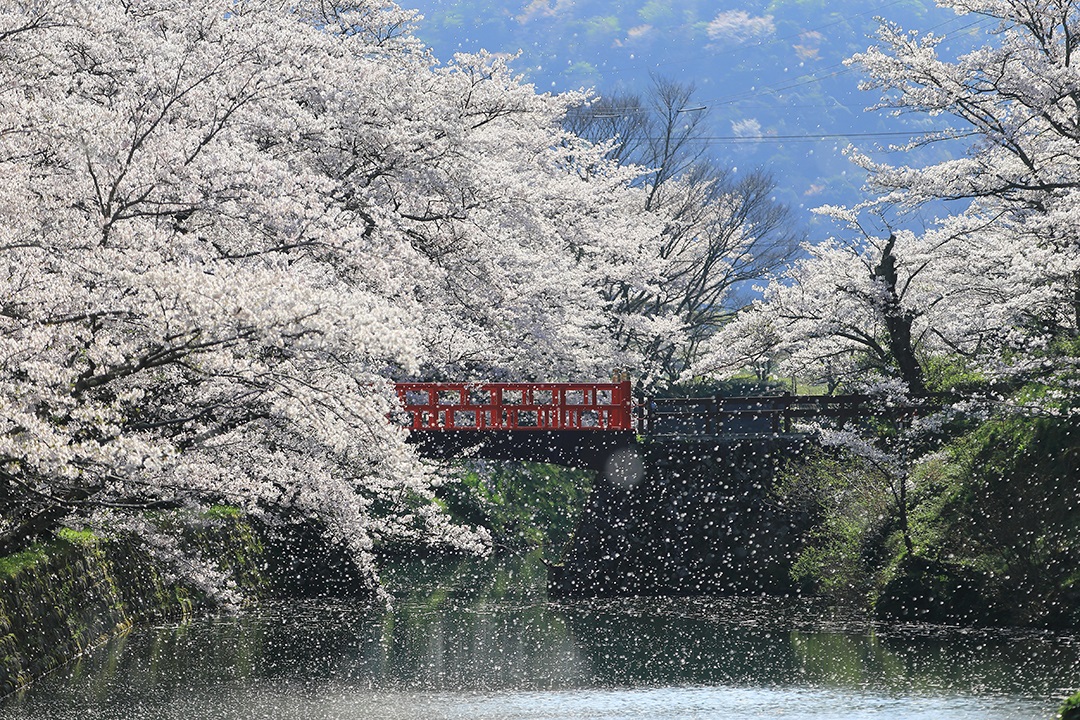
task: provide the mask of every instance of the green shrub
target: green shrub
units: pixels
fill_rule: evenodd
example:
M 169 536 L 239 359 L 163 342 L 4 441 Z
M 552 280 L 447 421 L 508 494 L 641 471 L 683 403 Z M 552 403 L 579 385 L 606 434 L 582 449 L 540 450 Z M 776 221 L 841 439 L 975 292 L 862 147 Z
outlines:
M 817 521 L 792 571 L 803 587 L 840 601 L 869 601 L 880 616 L 891 619 L 1035 626 L 1080 627 L 1080 421 L 1066 417 L 1027 417 L 1014 414 L 993 418 L 959 434 L 941 450 L 934 452 L 931 442 L 921 447 L 899 494 L 896 479 L 886 480 L 841 453 L 818 453 L 789 467 L 780 485 L 782 502 L 801 502 L 812 509 Z M 942 435 L 963 430 L 958 424 Z
M 8 556 L 0 557 L 0 577 L 7 578 L 12 578 L 29 568 L 33 567 L 48 560 L 49 556 L 47 546 L 40 544 L 36 544 L 25 550 Z
M 937 556 L 972 567 L 994 578 L 988 589 L 994 603 L 1007 611 L 1006 622 L 1028 625 L 1080 625 L 1080 498 L 1080 427 L 1075 420 L 1011 416 L 992 420 L 950 446 L 946 483 L 936 503 L 934 522 L 938 527 Z
M 1064 700 L 1059 708 L 1056 720 L 1080 720 L 1080 691 Z
M 439 497 L 454 518 L 464 523 L 486 527 L 491 531 L 497 549 L 516 551 L 542 547 L 546 558 L 553 560 L 558 559 L 571 538 L 592 487 L 591 474 L 585 471 L 538 463 L 475 462 L 463 465 L 459 482 L 445 483 L 438 491 Z

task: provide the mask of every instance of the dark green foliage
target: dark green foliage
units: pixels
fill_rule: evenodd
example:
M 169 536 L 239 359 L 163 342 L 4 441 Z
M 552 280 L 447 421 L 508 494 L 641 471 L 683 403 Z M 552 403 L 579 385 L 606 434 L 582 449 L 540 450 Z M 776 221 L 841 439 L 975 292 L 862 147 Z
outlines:
M 1056 720 L 1080 720 L 1080 693 L 1076 693 L 1063 701 L 1058 711 L 1058 715 L 1056 716 Z
M 544 558 L 557 560 L 572 536 L 593 484 L 591 472 L 538 463 L 505 463 L 476 461 L 462 467 L 461 481 L 448 483 L 439 488 L 438 495 L 455 518 L 468 524 L 486 527 L 491 531 L 496 548 L 500 550 L 518 551 L 533 548 L 543 548 Z
M 818 450 L 805 452 L 802 457 L 788 463 L 781 473 L 776 493 L 779 503 L 790 508 L 801 508 L 815 518 L 814 526 L 792 569 L 793 578 L 806 590 L 844 603 L 865 604 L 874 596 L 897 522 L 897 496 L 893 491 L 894 479 L 864 461 L 837 451 Z
M 936 555 L 944 561 L 973 569 L 989 578 L 984 593 L 1003 620 L 1009 624 L 1067 626 L 1080 625 L 1080 427 L 1075 420 L 1013 416 L 990 421 L 950 447 L 946 461 L 927 478 L 938 486 L 936 496 L 931 496 L 923 525 Z
M 820 453 L 789 467 L 780 490 L 784 502 L 805 502 L 816 515 L 816 525 L 792 572 L 806 586 L 833 599 L 869 603 L 881 618 L 948 623 L 1080 627 L 1080 425 L 1076 420 L 1010 415 L 990 420 L 956 438 L 937 454 L 922 450 L 913 464 L 901 508 L 899 495 L 856 460 Z M 902 517 L 906 517 L 908 544 L 903 541 Z
M 996 624 L 1002 620 L 1002 609 L 991 604 L 994 578 L 967 565 L 905 554 L 890 569 L 877 595 L 875 610 L 879 617 L 901 621 L 972 625 Z
M 987 382 L 984 376 L 971 368 L 966 358 L 948 355 L 927 357 L 923 365 L 923 370 L 928 388 L 933 392 L 949 395 L 986 393 L 987 389 Z

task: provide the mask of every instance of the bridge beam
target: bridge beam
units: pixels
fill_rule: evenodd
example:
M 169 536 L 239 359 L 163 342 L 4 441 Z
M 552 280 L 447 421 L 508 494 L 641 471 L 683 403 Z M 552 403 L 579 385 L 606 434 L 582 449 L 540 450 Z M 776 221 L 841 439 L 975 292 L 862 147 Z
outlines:
M 636 446 L 636 433 L 627 431 L 565 430 L 513 430 L 496 432 L 483 430 L 427 431 L 412 430 L 408 441 L 415 446 L 421 456 L 434 459 L 475 458 L 540 462 L 605 472 L 614 453 L 621 449 Z

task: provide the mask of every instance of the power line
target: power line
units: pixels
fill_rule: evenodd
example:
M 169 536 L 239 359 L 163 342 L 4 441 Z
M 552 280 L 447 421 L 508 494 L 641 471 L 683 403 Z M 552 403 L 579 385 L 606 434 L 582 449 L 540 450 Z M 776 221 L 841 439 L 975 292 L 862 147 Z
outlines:
M 879 138 L 898 137 L 909 138 L 941 136 L 935 139 L 950 140 L 970 137 L 973 133 L 950 134 L 954 131 L 947 129 L 932 129 L 920 131 L 891 131 L 836 133 L 797 134 L 748 136 L 734 135 L 706 135 L 687 137 L 683 141 L 718 142 L 729 142 L 735 144 L 773 143 L 792 142 L 808 142 L 855 138 Z M 654 141 L 662 141 L 661 137 L 644 137 L 643 140 Z

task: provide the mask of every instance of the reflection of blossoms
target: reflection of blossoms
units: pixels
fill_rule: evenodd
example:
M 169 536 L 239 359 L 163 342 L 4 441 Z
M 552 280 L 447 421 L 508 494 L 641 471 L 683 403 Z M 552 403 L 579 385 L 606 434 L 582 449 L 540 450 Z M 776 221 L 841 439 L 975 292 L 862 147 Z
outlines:
M 725 43 L 740 44 L 765 37 L 775 31 L 775 26 L 772 15 L 753 17 L 744 11 L 738 10 L 720 12 L 707 26 L 708 35 L 712 40 Z

